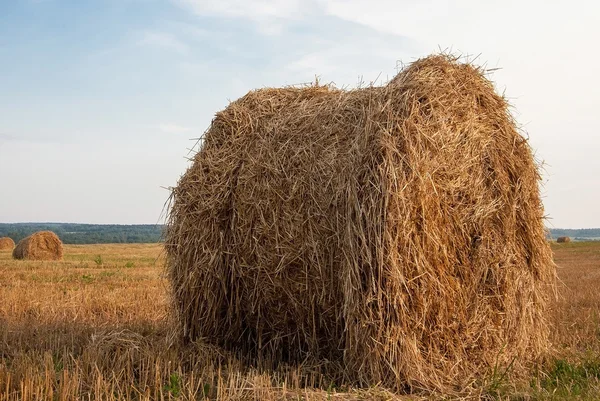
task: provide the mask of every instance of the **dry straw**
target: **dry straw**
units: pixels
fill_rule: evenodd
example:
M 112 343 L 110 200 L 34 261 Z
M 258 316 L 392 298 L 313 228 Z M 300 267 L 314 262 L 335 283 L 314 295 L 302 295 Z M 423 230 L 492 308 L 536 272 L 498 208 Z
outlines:
M 343 91 L 327 86 L 253 90 L 216 115 L 192 164 L 173 191 L 166 240 L 169 279 L 181 334 L 185 340 L 203 339 L 251 358 L 268 359 L 275 362 L 334 361 L 344 377 L 366 385 L 383 384 L 395 390 L 466 390 L 496 367 L 524 368 L 548 347 L 546 303 L 555 279 L 555 268 L 545 236 L 538 170 L 527 141 L 518 133 L 504 97 L 498 96 L 483 70 L 441 54 L 411 63 L 386 86 Z
M 19 242 L 13 251 L 13 258 L 17 259 L 40 260 L 60 260 L 63 256 L 63 246 L 61 241 L 57 235 L 50 231 L 41 231 L 30 235 Z
M 12 251 L 15 246 L 15 242 L 9 237 L 0 237 L 0 251 L 3 251 L 8 250 Z
M 564 237 L 558 237 L 557 239 L 557 243 L 567 243 L 571 241 L 570 237 L 566 236 L 562 236 Z

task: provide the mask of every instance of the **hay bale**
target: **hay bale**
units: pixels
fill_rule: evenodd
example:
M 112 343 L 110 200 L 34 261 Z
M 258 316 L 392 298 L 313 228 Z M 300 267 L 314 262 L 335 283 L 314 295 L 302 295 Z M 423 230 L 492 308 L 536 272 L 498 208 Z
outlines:
M 61 260 L 63 256 L 63 246 L 61 241 L 57 235 L 50 231 L 41 231 L 32 234 L 29 236 L 21 240 L 13 250 L 13 258 L 17 259 L 40 260 Z
M 8 250 L 12 251 L 15 246 L 15 243 L 12 238 L 8 237 L 0 237 L 0 251 L 3 251 Z
M 545 234 L 538 184 L 540 176 L 527 141 L 518 133 L 505 99 L 497 95 L 481 70 L 448 56 L 431 56 L 411 64 L 386 86 L 345 91 L 326 86 L 253 90 L 216 115 L 192 164 L 173 191 L 165 241 L 168 273 L 181 336 L 189 342 L 200 338 L 252 358 L 264 358 L 279 362 L 295 362 L 310 358 L 339 362 L 346 376 L 366 385 L 380 383 L 397 390 L 420 388 L 444 390 L 466 388 L 497 365 L 524 367 L 547 348 L 549 331 L 545 313 L 546 301 L 555 281 L 555 268 Z
M 562 236 L 564 237 L 558 237 L 557 239 L 557 243 L 566 243 L 571 242 L 571 241 L 570 237 L 566 236 Z

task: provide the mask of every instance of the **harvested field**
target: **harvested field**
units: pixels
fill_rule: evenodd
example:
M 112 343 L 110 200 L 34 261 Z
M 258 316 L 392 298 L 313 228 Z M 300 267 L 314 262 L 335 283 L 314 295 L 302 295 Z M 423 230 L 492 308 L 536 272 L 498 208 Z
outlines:
M 123 245 L 79 246 L 65 245 L 64 261 L 14 261 L 8 253 L 0 253 L 0 334 L 0 401 L 54 399 L 66 400 L 85 399 L 120 400 L 203 399 L 204 394 L 211 400 L 402 400 L 422 398 L 396 396 L 381 387 L 355 388 L 343 382 L 333 383 L 328 377 L 315 373 L 315 367 L 281 368 L 274 372 L 248 368 L 226 353 L 200 342 L 188 349 L 182 349 L 171 342 L 166 282 L 162 275 L 164 267 L 159 245 Z M 564 399 L 595 400 L 600 398 L 600 278 L 600 242 L 562 244 L 554 247 L 559 277 L 562 283 L 559 287 L 560 300 L 551 307 L 551 339 L 557 351 L 531 376 L 520 381 L 508 381 L 501 371 L 482 380 L 476 394 L 505 399 L 560 400 Z

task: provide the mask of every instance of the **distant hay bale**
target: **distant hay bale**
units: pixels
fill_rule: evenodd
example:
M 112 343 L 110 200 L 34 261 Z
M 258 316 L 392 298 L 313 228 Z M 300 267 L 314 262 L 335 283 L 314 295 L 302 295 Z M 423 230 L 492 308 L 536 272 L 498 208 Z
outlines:
M 562 236 L 564 237 L 558 237 L 557 239 L 557 243 L 566 243 L 571 242 L 571 238 L 567 236 Z
M 21 240 L 13 250 L 13 258 L 17 259 L 40 260 L 60 260 L 63 256 L 63 246 L 61 241 L 57 235 L 50 231 L 39 231 Z
M 8 237 L 0 237 L 0 251 L 9 250 L 11 250 L 12 251 L 15 246 L 15 243 L 12 238 Z
M 548 348 L 547 300 L 555 279 L 555 268 L 545 234 L 538 184 L 540 176 L 527 141 L 518 132 L 505 99 L 497 95 L 482 70 L 447 56 L 431 56 L 411 64 L 387 85 L 346 91 L 324 86 L 254 90 L 233 103 L 215 117 L 192 164 L 173 191 L 165 241 L 168 272 L 179 328 L 184 341 L 202 339 L 252 358 L 264 358 L 276 362 L 300 362 L 306 358 L 334 361 L 344 368 L 343 375 L 365 385 L 381 383 L 393 389 L 466 389 L 497 366 L 525 367 Z

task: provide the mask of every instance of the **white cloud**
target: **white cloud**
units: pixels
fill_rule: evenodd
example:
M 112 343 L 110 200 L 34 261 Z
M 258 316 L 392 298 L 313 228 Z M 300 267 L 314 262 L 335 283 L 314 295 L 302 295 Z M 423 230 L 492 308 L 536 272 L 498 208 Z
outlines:
M 251 1 L 247 0 L 173 0 L 179 5 L 191 10 L 195 14 L 200 16 L 234 18 L 248 20 L 254 23 L 258 32 L 264 35 L 269 36 L 279 35 L 283 32 L 287 22 L 291 20 L 297 20 L 307 15 L 312 8 L 313 0 L 255 0 Z
M 151 46 L 173 51 L 180 53 L 189 53 L 189 46 L 183 42 L 173 35 L 168 33 L 151 31 L 144 31 L 141 38 L 138 42 L 139 44 L 144 45 Z
M 380 43 L 373 43 L 373 36 L 368 36 L 364 38 L 356 37 L 349 44 L 342 41 L 337 41 L 323 45 L 313 51 L 307 52 L 289 63 L 285 68 L 291 72 L 301 75 L 306 78 L 320 77 L 323 83 L 333 81 L 338 86 L 347 86 L 354 87 L 358 85 L 379 84 L 385 83 L 397 73 L 395 66 L 398 59 L 407 56 L 406 44 L 392 38 L 378 38 Z M 365 57 L 365 48 L 369 48 L 368 57 Z
M 303 1 L 299 0 L 256 0 L 252 1 L 244 0 L 178 0 L 178 3 L 190 8 L 198 15 L 211 16 L 217 16 L 239 18 L 245 18 L 255 20 L 259 20 L 267 18 L 290 18 L 300 13 Z
M 9 134 L 5 134 L 0 132 L 0 141 L 4 140 L 5 141 L 13 141 L 18 139 L 14 136 Z
M 165 23 L 165 26 L 168 30 L 178 32 L 179 35 L 185 35 L 186 39 L 191 40 L 210 40 L 216 37 L 224 34 L 226 32 L 217 32 L 219 31 L 205 29 L 195 24 L 174 20 L 170 20 Z
M 180 125 L 171 123 L 162 123 L 164 124 L 159 124 L 158 127 L 162 132 L 169 133 L 183 133 L 192 131 L 192 128 L 190 127 Z

